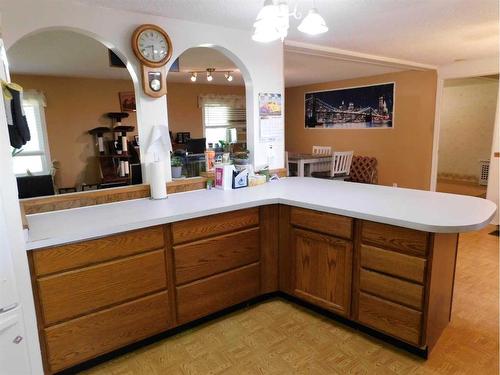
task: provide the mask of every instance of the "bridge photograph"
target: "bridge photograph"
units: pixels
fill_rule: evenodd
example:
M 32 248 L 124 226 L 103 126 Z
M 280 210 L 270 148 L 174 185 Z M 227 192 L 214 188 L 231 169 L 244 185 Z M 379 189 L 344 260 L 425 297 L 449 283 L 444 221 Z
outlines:
M 338 89 L 325 91 L 311 92 L 305 94 L 305 128 L 330 128 L 334 129 L 393 128 L 394 93 L 395 89 L 395 83 L 387 83 L 369 86 Z

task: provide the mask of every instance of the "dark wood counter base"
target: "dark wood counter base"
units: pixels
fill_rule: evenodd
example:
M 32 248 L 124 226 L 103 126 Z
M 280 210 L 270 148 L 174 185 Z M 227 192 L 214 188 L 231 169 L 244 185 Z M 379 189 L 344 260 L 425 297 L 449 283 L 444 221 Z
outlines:
M 434 234 L 283 205 L 268 205 L 142 229 L 93 240 L 28 252 L 45 373 L 74 373 L 76 366 L 92 366 L 107 359 L 244 307 L 269 298 L 285 298 L 425 358 L 432 349 L 450 320 L 458 238 L 458 234 Z

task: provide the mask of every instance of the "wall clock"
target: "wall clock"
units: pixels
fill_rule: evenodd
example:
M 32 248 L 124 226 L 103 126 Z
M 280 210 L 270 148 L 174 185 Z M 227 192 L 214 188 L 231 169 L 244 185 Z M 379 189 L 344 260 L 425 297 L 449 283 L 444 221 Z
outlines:
M 138 27 L 134 32 L 132 36 L 132 48 L 134 53 L 141 63 L 142 71 L 142 83 L 143 89 L 146 95 L 156 98 L 160 97 L 166 94 L 166 80 L 167 72 L 165 65 L 170 59 L 172 55 L 172 44 L 168 35 L 163 29 L 158 26 L 150 24 L 145 24 Z

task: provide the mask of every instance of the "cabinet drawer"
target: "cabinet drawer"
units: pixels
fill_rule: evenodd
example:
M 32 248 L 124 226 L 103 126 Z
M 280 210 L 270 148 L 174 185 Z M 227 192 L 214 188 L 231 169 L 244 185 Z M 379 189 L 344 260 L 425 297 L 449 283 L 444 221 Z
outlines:
M 416 309 L 422 312 L 423 300 L 423 295 L 424 291 L 423 286 L 391 277 L 375 272 L 361 269 L 360 274 L 360 289 L 369 293 Z
M 192 219 L 174 223 L 172 225 L 173 243 L 176 244 L 193 241 L 204 238 L 221 234 L 234 232 L 234 231 L 259 225 L 259 208 L 252 208 L 250 209 L 240 210 L 231 212 Z
M 293 207 L 290 211 L 290 220 L 291 224 L 297 226 L 332 235 L 348 239 L 352 239 L 352 218 L 317 211 Z
M 410 256 L 396 252 L 365 245 L 361 245 L 361 266 L 368 269 L 377 271 L 402 278 L 420 283 L 424 283 L 425 277 L 425 272 L 426 260 L 418 257 Z
M 176 285 L 182 284 L 248 264 L 257 262 L 260 256 L 259 249 L 260 238 L 259 235 L 259 228 L 253 228 L 247 230 L 195 242 L 184 245 L 174 246 L 174 252 L 176 276 Z
M 52 372 L 56 372 L 134 342 L 166 330 L 169 324 L 168 319 L 169 313 L 167 292 L 165 291 L 79 318 L 53 326 L 44 330 L 48 363 Z
M 64 273 L 38 279 L 39 299 L 45 323 L 47 325 L 90 312 L 94 310 L 135 298 L 156 291 L 166 288 L 166 275 L 164 249 L 134 256 Z
M 358 320 L 362 323 L 370 327 L 417 346 L 420 346 L 421 328 L 421 321 L 422 313 L 406 307 L 375 297 L 360 292 L 359 301 L 359 311 Z
M 429 233 L 420 231 L 389 225 L 367 221 L 362 221 L 362 241 L 379 246 L 420 256 L 426 256 L 428 243 Z
M 194 282 L 177 288 L 177 300 L 178 322 L 182 324 L 188 322 L 247 300 L 257 296 L 260 291 L 260 268 L 259 264 L 253 264 L 243 267 Z
M 164 247 L 164 242 L 163 227 L 158 226 L 110 236 L 98 239 L 33 251 L 33 270 L 36 275 L 40 276 L 85 266 L 114 259 Z

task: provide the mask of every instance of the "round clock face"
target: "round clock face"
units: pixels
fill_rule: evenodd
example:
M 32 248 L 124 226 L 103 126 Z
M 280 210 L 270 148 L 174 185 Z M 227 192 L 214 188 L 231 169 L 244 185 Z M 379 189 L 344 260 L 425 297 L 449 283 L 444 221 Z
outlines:
M 162 61 L 168 55 L 169 51 L 169 45 L 167 39 L 163 34 L 156 30 L 152 29 L 146 29 L 140 33 L 137 40 L 137 44 L 138 50 L 142 57 L 148 61 L 155 63 Z

